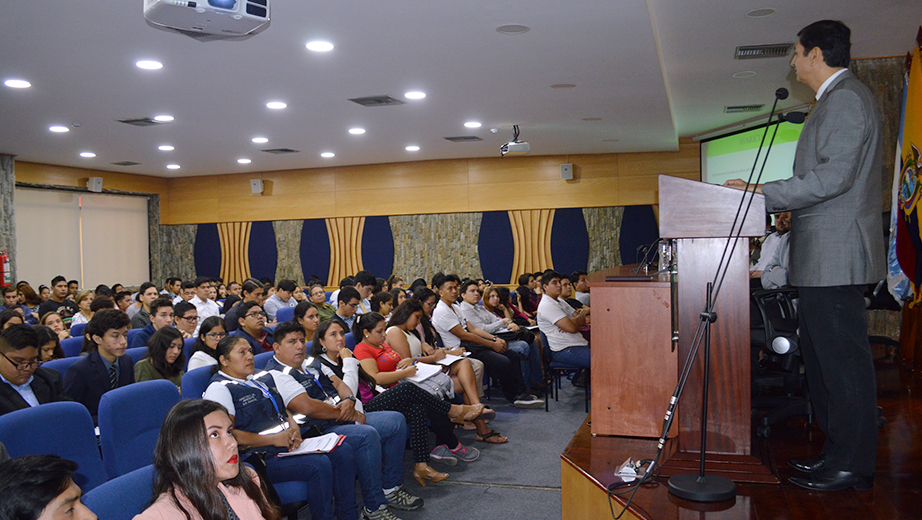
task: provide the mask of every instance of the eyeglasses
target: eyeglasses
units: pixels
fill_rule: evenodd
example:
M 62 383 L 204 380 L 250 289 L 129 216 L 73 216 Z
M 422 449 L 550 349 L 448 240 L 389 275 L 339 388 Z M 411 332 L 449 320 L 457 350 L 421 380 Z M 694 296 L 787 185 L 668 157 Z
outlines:
M 17 362 L 12 360 L 7 356 L 0 351 L 0 355 L 13 365 L 17 370 L 24 371 L 28 370 L 33 367 L 37 368 L 42 365 L 42 361 L 35 359 L 31 361 Z
M 246 313 L 245 318 L 254 318 L 259 316 L 266 317 L 267 317 L 267 313 L 262 311 L 260 312 L 247 314 Z
M 227 335 L 226 333 L 219 332 L 215 332 L 213 333 L 206 333 L 205 336 L 216 340 L 220 340 L 228 336 Z
M 198 316 L 179 316 L 181 317 L 176 317 L 176 319 L 185 320 L 186 322 L 190 322 L 196 321 L 198 320 Z
M 357 309 L 359 305 L 359 303 L 347 303 L 346 305 L 353 308 L 353 309 Z

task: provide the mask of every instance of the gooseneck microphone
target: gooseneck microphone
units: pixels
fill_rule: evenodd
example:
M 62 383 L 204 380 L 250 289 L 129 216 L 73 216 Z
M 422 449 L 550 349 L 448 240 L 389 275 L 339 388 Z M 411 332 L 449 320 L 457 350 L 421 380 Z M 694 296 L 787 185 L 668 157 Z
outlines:
M 803 112 L 789 112 L 785 114 L 779 114 L 779 121 L 788 122 L 794 124 L 803 124 L 806 118 L 807 114 Z
M 786 88 L 782 87 L 778 88 L 775 92 L 775 96 L 777 100 L 783 100 L 787 98 L 789 94 L 789 92 Z

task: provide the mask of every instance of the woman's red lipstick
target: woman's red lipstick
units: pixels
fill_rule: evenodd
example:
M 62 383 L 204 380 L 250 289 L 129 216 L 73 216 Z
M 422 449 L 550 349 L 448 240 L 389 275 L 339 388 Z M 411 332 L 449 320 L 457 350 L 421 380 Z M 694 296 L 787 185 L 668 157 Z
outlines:
M 229 458 L 227 462 L 233 464 L 237 464 L 238 462 L 238 457 L 235 453 L 230 459 Z

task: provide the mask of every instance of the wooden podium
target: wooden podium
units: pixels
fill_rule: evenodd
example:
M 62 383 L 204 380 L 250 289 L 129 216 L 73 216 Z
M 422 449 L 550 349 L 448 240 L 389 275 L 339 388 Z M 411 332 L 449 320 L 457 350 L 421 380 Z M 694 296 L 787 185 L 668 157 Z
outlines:
M 714 309 L 719 319 L 711 325 L 711 374 L 707 434 L 708 470 L 738 481 L 777 482 L 768 470 L 751 454 L 750 383 L 749 258 L 748 237 L 763 235 L 765 230 L 765 197 L 756 195 L 744 221 L 740 215 L 740 238 L 727 243 L 744 191 L 663 175 L 659 176 L 659 226 L 661 239 L 672 239 L 678 272 L 673 283 L 664 275 L 636 281 L 625 280 L 605 281 L 606 275 L 619 274 L 616 270 L 591 274 L 593 318 L 592 331 L 592 430 L 593 434 L 658 437 L 668 402 L 682 365 L 691 350 L 700 315 L 705 308 L 707 283 L 713 281 L 722 258 L 727 266 Z M 702 346 L 683 393 L 671 435 L 677 435 L 661 473 L 667 475 L 697 469 L 700 446 L 700 426 L 703 371 Z M 630 383 L 638 379 L 637 369 L 657 381 L 657 389 L 635 392 Z M 637 299 L 638 290 L 647 292 L 650 297 Z M 677 341 L 672 341 L 672 324 L 676 325 Z M 667 286 L 673 292 L 666 298 L 662 292 Z M 617 349 L 625 352 L 606 353 Z

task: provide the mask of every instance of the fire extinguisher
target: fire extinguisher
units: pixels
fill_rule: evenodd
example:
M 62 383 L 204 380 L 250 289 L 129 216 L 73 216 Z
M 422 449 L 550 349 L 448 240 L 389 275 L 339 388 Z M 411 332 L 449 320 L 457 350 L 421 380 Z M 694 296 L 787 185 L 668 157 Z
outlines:
M 0 287 L 9 287 L 12 283 L 12 277 L 11 272 L 9 255 L 7 250 L 0 250 L 0 273 L 2 273 L 2 278 L 0 278 Z

